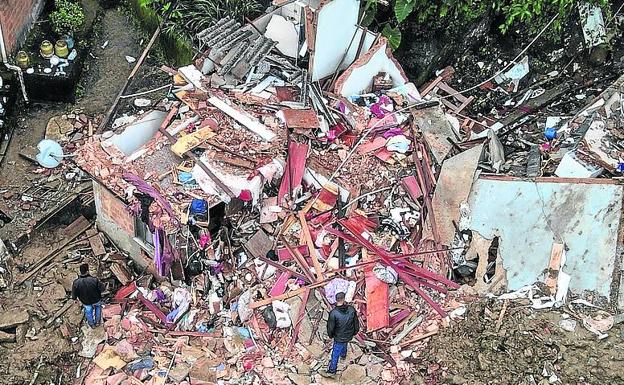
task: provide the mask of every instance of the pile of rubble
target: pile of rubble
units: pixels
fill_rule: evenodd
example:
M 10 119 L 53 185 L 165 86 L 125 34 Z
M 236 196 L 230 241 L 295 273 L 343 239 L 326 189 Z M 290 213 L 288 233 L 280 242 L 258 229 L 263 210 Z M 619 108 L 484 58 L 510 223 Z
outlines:
M 21 181 L 10 184 L 4 184 L 0 189 L 2 196 L 0 202 L 0 235 L 14 251 L 24 244 L 29 238 L 32 232 L 54 222 L 60 217 L 64 216 L 63 211 L 79 211 L 78 207 L 87 207 L 93 203 L 92 186 L 90 178 L 72 162 L 62 162 L 63 157 L 71 157 L 74 150 L 82 145 L 87 138 L 93 135 L 94 127 L 92 120 L 78 110 L 70 113 L 52 117 L 47 124 L 44 140 L 37 147 L 28 147 L 20 149 L 19 155 L 28 161 L 31 168 Z M 53 142 L 58 143 L 63 153 L 61 157 L 48 157 L 55 167 L 43 164 L 42 161 L 51 150 L 47 146 Z M 12 225 L 4 227 L 8 222 Z
M 17 254 L 11 254 L 0 241 L 0 351 L 5 360 L 0 365 L 0 374 L 14 382 L 28 382 L 38 375 L 40 380 L 47 378 L 57 381 L 66 380 L 75 374 L 75 351 L 79 349 L 85 328 L 81 332 L 80 325 L 82 310 L 79 304 L 68 297 L 80 264 L 87 263 L 91 266 L 92 273 L 100 279 L 106 288 L 105 295 L 116 292 L 122 282 L 127 284 L 143 277 L 133 274 L 134 266 L 105 236 L 94 228 L 93 223 L 81 215 L 67 226 L 61 227 L 53 231 L 37 231 L 36 236 Z
M 94 179 L 98 224 L 114 243 L 140 246 L 140 252 L 129 254 L 155 278 L 133 279 L 130 272 L 116 274 L 124 286 L 105 309 L 105 331 L 86 332 L 82 356 L 95 358 L 82 373 L 88 384 L 241 383 L 404 383 L 418 371 L 423 347 L 432 336 L 466 311 L 465 303 L 480 294 L 514 290 L 501 299 L 527 299 L 535 309 L 565 304 L 568 291 L 591 290 L 601 296 L 617 298 L 620 288 L 615 272 L 624 191 L 614 180 L 566 171 L 567 179 L 553 177 L 527 180 L 506 175 L 506 149 L 498 137 L 514 129 L 531 106 L 548 103 L 538 95 L 524 98 L 507 116 L 478 120 L 464 114 L 472 100 L 448 85 L 451 68 L 418 91 L 393 57 L 386 39 L 357 26 L 358 2 L 334 0 L 315 6 L 302 2 L 282 4 L 245 27 L 226 17 L 197 36 L 203 54 L 191 65 L 176 69 L 162 67 L 172 78 L 170 97 L 156 103 L 134 102 L 149 107 L 138 116 L 120 116 L 109 131 L 95 133 L 75 148 L 76 164 Z M 541 161 L 565 150 L 577 165 L 597 161 L 612 174 L 618 167 L 617 128 L 610 124 L 621 116 L 620 82 L 563 127 L 553 121 L 541 146 L 535 146 L 526 166 L 527 176 L 543 176 Z M 328 361 L 325 320 L 338 292 L 346 292 L 348 302 L 357 309 L 362 325 L 338 380 L 322 379 L 317 373 Z M 516 92 L 519 68 L 500 80 Z M 322 27 L 332 22 L 341 26 L 335 31 Z M 595 240 L 597 252 L 585 240 Z

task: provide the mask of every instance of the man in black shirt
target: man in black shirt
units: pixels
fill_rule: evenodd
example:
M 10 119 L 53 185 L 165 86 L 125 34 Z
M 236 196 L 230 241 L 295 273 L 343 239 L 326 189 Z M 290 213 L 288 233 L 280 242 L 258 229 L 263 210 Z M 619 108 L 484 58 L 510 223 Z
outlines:
M 319 372 L 322 376 L 333 377 L 336 373 L 339 358 L 346 358 L 348 344 L 359 331 L 359 320 L 356 311 L 354 307 L 345 303 L 345 293 L 340 292 L 335 295 L 336 301 L 336 307 L 330 312 L 327 325 L 327 333 L 329 337 L 334 339 L 331 358 L 328 370 Z
M 100 324 L 101 316 L 101 295 L 104 290 L 104 286 L 97 278 L 93 277 L 89 274 L 89 265 L 85 263 L 80 265 L 80 276 L 73 282 L 72 289 L 72 299 L 79 299 L 84 307 L 85 316 L 90 327 L 94 327 Z

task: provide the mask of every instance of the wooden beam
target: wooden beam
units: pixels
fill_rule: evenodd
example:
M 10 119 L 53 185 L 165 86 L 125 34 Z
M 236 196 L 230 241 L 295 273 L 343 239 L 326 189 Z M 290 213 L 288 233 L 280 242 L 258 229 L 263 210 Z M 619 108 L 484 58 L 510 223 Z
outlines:
M 312 260 L 313 265 L 316 272 L 316 280 L 323 279 L 323 272 L 320 264 L 318 260 L 316 248 L 312 239 L 307 222 L 305 218 L 305 214 L 301 210 L 298 214 L 302 229 L 303 236 L 309 250 L 309 255 Z
M 72 226 L 75 230 L 71 234 L 67 234 L 66 236 L 60 244 L 47 254 L 36 262 L 33 268 L 26 274 L 18 280 L 16 281 L 16 285 L 20 285 L 35 275 L 39 271 L 56 257 L 58 253 L 64 249 L 70 243 L 89 228 L 93 224 L 82 216 L 67 227 Z
M 309 270 L 309 266 L 306 262 L 304 257 L 301 254 L 298 249 L 292 247 L 283 236 L 280 236 L 279 240 L 283 243 L 294 258 L 295 261 L 299 266 L 302 270 L 304 275 L 305 275 L 307 280 L 311 282 L 316 282 L 317 280 Z
M 327 283 L 327 280 L 321 281 L 315 283 L 283 294 L 275 297 L 268 298 L 258 301 L 251 303 L 249 306 L 250 309 L 253 309 L 268 305 L 269 304 L 276 300 L 283 300 L 297 296 L 305 292 L 305 291 L 323 286 Z
M 293 330 L 293 334 L 289 346 L 290 349 L 296 343 L 298 336 L 302 320 L 305 315 L 307 303 L 309 299 L 310 289 L 307 289 L 304 293 L 303 297 L 296 320 Z
M 47 326 L 51 325 L 54 321 L 62 315 L 73 306 L 73 305 L 77 303 L 73 300 L 68 300 L 53 316 L 46 321 L 46 326 Z
M 311 283 L 308 278 L 304 275 L 300 273 L 286 267 L 265 257 L 259 257 L 258 259 L 274 267 L 278 270 L 282 272 L 286 272 L 293 276 L 294 276 L 303 280 Z

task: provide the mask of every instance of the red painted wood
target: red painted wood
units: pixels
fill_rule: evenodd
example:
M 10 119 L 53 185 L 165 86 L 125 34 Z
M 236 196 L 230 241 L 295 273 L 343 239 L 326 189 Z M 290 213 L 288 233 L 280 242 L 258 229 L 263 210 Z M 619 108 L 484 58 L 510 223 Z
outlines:
M 388 327 L 390 319 L 389 314 L 389 285 L 386 283 L 378 279 L 373 272 L 374 265 L 372 264 L 364 267 L 365 276 L 366 310 L 366 321 L 367 331 L 369 332 Z M 369 256 L 367 260 L 371 259 Z
M 282 178 L 278 194 L 278 204 L 281 204 L 283 198 L 290 192 L 291 186 L 294 188 L 301 185 L 304 173 L 309 146 L 304 143 L 299 143 L 292 141 L 289 146 L 287 163 L 284 174 Z
M 290 273 L 286 272 L 282 272 L 280 276 L 278 278 L 275 284 L 269 293 L 269 297 L 274 297 L 282 294 L 286 291 L 287 283 L 291 275 Z

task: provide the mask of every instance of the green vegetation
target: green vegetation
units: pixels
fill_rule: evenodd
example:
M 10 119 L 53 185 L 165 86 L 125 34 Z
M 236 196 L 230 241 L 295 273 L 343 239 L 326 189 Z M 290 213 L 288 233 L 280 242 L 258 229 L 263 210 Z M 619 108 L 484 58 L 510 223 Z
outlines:
M 542 28 L 554 14 L 559 14 L 554 24 L 554 30 L 560 30 L 563 22 L 576 8 L 583 0 L 392 0 L 388 3 L 384 0 L 366 0 L 362 21 L 364 25 L 378 24 L 383 25 L 382 34 L 388 38 L 393 48 L 397 48 L 401 41 L 401 33 L 398 27 L 408 19 L 420 24 L 431 28 L 470 23 L 486 13 L 490 13 L 494 17 L 499 16 L 504 20 L 498 27 L 503 34 L 517 26 L 521 26 L 536 30 Z M 588 0 L 605 6 L 608 0 Z
M 175 9 L 172 13 L 168 22 L 165 27 L 166 31 L 182 36 L 190 40 L 199 32 L 210 26 L 214 22 L 226 16 L 236 19 L 244 23 L 246 17 L 252 17 L 257 15 L 262 10 L 259 2 L 255 0 L 179 0 Z M 170 0 L 146 0 L 146 3 L 156 10 L 162 15 L 167 11 L 170 5 Z
M 261 12 L 261 4 L 255 0 L 179 0 L 176 7 L 172 12 L 160 38 L 161 45 L 166 56 L 178 66 L 190 63 L 194 56 L 192 41 L 194 36 L 217 20 L 226 16 L 238 19 L 244 24 L 246 17 L 254 17 Z M 136 16 L 147 30 L 153 31 L 160 25 L 163 15 L 168 11 L 171 4 L 170 0 L 130 0 L 131 6 Z
M 55 0 L 55 10 L 49 16 L 53 31 L 59 35 L 63 35 L 65 34 L 72 35 L 81 28 L 85 20 L 85 16 L 82 8 L 80 4 L 66 0 Z
M 166 57 L 173 65 L 178 66 L 187 65 L 193 60 L 194 54 L 191 40 L 184 35 L 179 34 L 170 29 L 165 29 L 160 36 L 160 44 Z M 152 32 L 161 24 L 161 17 L 156 9 L 153 8 L 153 0 L 131 0 L 130 3 L 132 10 L 145 29 Z

